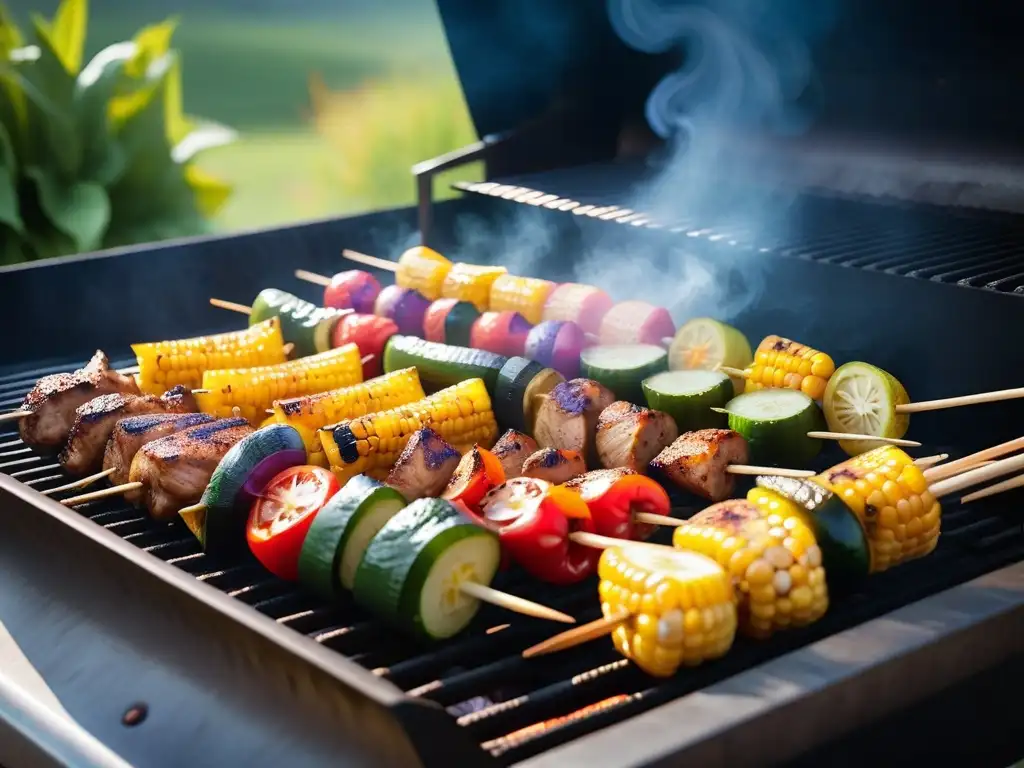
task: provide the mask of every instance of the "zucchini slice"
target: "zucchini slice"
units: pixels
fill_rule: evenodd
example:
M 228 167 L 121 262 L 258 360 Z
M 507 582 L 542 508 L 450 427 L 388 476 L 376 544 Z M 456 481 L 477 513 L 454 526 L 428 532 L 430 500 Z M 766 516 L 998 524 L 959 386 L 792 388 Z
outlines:
M 668 358 L 666 351 L 661 347 L 649 344 L 621 344 L 590 347 L 581 352 L 581 376 L 599 382 L 613 392 L 618 399 L 636 403 L 645 402 L 641 381 L 655 374 L 667 370 Z
M 723 408 L 733 396 L 734 388 L 729 377 L 717 371 L 699 370 L 676 370 L 657 374 L 641 382 L 648 407 L 667 413 L 673 417 L 680 433 L 710 428 L 724 428 L 727 424 L 727 416 L 711 408 Z
M 763 389 L 743 394 L 732 399 L 726 406 L 729 428 L 743 435 L 748 441 L 750 461 L 755 464 L 796 467 L 804 466 L 821 451 L 822 440 L 808 437 L 808 432 L 823 429 L 823 417 L 816 403 L 802 392 L 786 389 Z
M 529 434 L 533 434 L 533 426 L 541 396 L 548 393 L 565 379 L 560 373 L 537 362 L 523 357 L 513 357 L 508 359 L 499 372 L 493 400 L 496 418 L 503 429 L 512 429 Z
M 896 406 L 910 402 L 909 395 L 901 383 L 892 375 L 880 368 L 863 362 L 849 362 L 837 368 L 830 378 L 823 397 L 824 414 L 830 430 L 841 432 L 892 438 L 903 438 L 909 427 L 910 415 L 896 413 Z M 860 441 L 839 441 L 840 447 L 851 457 L 883 445 L 883 443 L 864 440 Z
M 230 449 L 215 469 L 198 505 L 181 510 L 182 519 L 207 553 L 216 554 L 245 548 L 245 527 L 252 504 L 270 480 L 285 469 L 307 463 L 307 455 L 302 437 L 293 427 L 283 424 L 270 424 L 246 436 Z
M 418 371 L 420 379 L 428 393 L 436 391 L 472 378 L 482 378 L 489 392 L 494 394 L 499 372 L 509 358 L 485 351 L 431 342 L 410 336 L 396 335 L 390 338 L 384 350 L 384 372 L 388 373 L 405 368 L 415 367 Z
M 299 579 L 301 583 L 327 599 L 337 598 L 343 590 L 351 590 L 357 568 L 370 541 L 385 524 L 406 506 L 405 498 L 397 491 L 364 475 L 356 475 L 319 511 L 310 527 L 302 546 L 299 559 Z
M 474 523 L 450 503 L 440 499 L 420 499 L 410 504 L 389 520 L 371 541 L 356 571 L 353 590 L 356 601 L 382 618 L 421 637 L 438 640 L 454 636 L 471 622 L 479 607 L 479 601 L 462 593 L 458 586 L 466 580 L 488 585 L 496 573 L 500 559 L 498 536 Z
M 753 356 L 749 342 L 742 332 L 731 326 L 711 318 L 702 317 L 689 320 L 678 329 L 668 350 L 669 366 L 670 370 L 715 370 L 719 367 L 729 367 L 741 370 L 752 364 Z M 742 393 L 746 382 L 740 377 L 733 380 L 735 394 Z

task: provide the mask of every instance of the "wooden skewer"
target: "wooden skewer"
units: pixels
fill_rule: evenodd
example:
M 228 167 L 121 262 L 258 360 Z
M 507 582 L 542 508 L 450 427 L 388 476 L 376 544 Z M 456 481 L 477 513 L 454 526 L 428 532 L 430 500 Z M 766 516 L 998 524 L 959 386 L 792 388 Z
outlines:
M 611 617 L 603 617 L 588 623 L 563 632 L 526 649 L 522 653 L 523 658 L 530 658 L 557 652 L 611 634 L 619 626 L 629 619 L 630 615 L 627 611 L 622 611 Z
M 568 538 L 574 542 L 582 545 L 599 549 L 606 549 L 612 547 L 630 547 L 653 548 L 660 550 L 673 549 L 668 546 L 633 540 L 616 538 L 587 532 L 577 531 L 569 534 Z M 673 518 L 663 518 L 671 522 L 670 525 L 677 527 L 682 522 Z M 639 514 L 647 515 L 650 513 L 639 513 L 636 519 L 640 520 Z M 664 517 L 656 514 L 655 519 Z
M 813 477 L 816 473 L 810 470 L 806 470 L 750 465 L 729 465 L 725 470 L 732 474 L 749 476 L 754 475 L 770 475 L 782 477 L 799 478 L 806 478 Z
M 396 272 L 399 266 L 396 262 L 348 249 L 342 250 L 342 256 L 348 260 L 392 272 Z
M 844 440 L 857 441 L 875 441 L 886 444 L 903 447 L 921 447 L 921 442 L 899 438 L 891 438 L 862 434 L 844 433 L 825 431 L 812 431 L 807 433 L 808 437 L 819 439 Z
M 571 616 L 538 603 L 509 594 L 482 584 L 471 582 L 463 582 L 459 587 L 461 592 L 471 597 L 514 612 L 542 619 L 564 623 L 575 624 L 575 619 Z
M 925 477 L 930 483 L 949 477 L 962 471 L 966 468 L 971 467 L 982 461 L 993 459 L 1024 449 L 1024 437 L 1019 437 L 982 450 L 935 468 L 930 468 L 924 472 Z
M 681 519 L 659 514 L 638 512 L 633 514 L 633 519 L 635 522 L 653 525 L 669 527 L 681 527 L 686 521 Z
M 300 269 L 295 270 L 295 277 L 302 280 L 325 287 L 331 286 L 331 278 L 320 274 Z
M 210 298 L 209 303 L 213 306 L 223 309 L 246 315 L 251 315 L 252 311 L 251 307 L 234 302 L 223 300 L 216 298 Z
M 971 502 L 1007 491 L 1024 486 L 1024 473 L 1014 477 L 986 487 L 982 489 L 963 496 L 960 501 L 963 505 Z
M 28 417 L 33 412 L 21 409 L 5 413 L 0 414 L 0 423 L 17 420 Z
M 61 500 L 61 504 L 67 506 L 75 506 L 92 501 L 123 494 L 142 487 L 144 483 L 138 482 L 131 482 L 120 485 L 98 490 Z
M 997 461 L 991 465 L 971 469 L 961 474 L 938 481 L 929 483 L 929 489 L 935 498 L 939 498 L 985 482 L 994 478 L 1024 469 L 1024 454 Z
M 87 486 L 97 481 L 109 476 L 116 471 L 113 467 L 97 473 L 51 489 L 42 492 L 42 494 L 47 496 L 62 492 Z
M 943 453 L 930 456 L 922 457 L 915 459 L 913 463 L 920 468 L 929 468 L 938 464 L 948 459 L 949 455 L 948 453 Z

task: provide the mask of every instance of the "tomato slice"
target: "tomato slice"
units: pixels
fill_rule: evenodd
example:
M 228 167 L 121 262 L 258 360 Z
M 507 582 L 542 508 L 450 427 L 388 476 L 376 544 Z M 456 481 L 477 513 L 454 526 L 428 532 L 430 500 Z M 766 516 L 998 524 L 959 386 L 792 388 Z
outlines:
M 330 470 L 312 465 L 303 465 L 286 469 L 274 477 L 267 485 L 252 507 L 247 524 L 247 541 L 254 556 L 272 573 L 283 580 L 297 581 L 299 554 L 310 525 L 318 512 L 340 488 L 338 480 Z

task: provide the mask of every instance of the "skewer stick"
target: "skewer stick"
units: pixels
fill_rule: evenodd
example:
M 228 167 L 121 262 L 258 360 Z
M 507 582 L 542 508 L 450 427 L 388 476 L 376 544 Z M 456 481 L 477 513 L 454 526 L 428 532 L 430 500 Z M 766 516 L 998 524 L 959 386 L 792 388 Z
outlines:
M 653 544 L 645 542 L 617 538 L 581 531 L 577 531 L 569 534 L 568 538 L 574 542 L 582 545 L 599 549 L 605 549 L 613 547 L 631 547 L 654 548 L 660 550 L 673 549 L 665 545 Z M 672 518 L 666 518 L 672 521 L 672 526 L 677 526 L 679 522 Z M 636 519 L 640 520 L 639 515 Z
M 1024 437 L 1019 437 L 982 450 L 935 468 L 931 468 L 925 471 L 925 478 L 930 482 L 934 482 L 956 474 L 983 461 L 997 458 L 1024 449 Z
M 971 469 L 958 475 L 929 484 L 929 489 L 933 496 L 939 498 L 962 490 L 971 486 L 980 484 L 994 478 L 1024 469 L 1024 454 L 1000 460 L 990 465 Z
M 115 472 L 115 468 L 110 468 L 94 474 L 74 481 L 42 492 L 42 495 L 49 496 L 57 493 L 88 486 L 97 481 L 109 476 Z
M 210 298 L 209 303 L 213 306 L 223 309 L 246 315 L 251 315 L 252 311 L 251 307 L 234 302 L 232 302 L 216 298 Z
M 930 456 L 922 457 L 915 459 L 913 463 L 920 468 L 929 468 L 938 464 L 948 459 L 949 455 L 948 453 L 943 453 Z
M 770 475 L 782 477 L 799 478 L 806 478 L 813 477 L 816 473 L 811 470 L 806 470 L 750 465 L 744 465 L 738 464 L 727 466 L 726 471 L 732 474 L 753 476 L 754 475 Z
M 1024 473 L 1014 477 L 986 487 L 982 489 L 963 496 L 960 500 L 961 504 L 965 504 L 1010 490 L 1024 486 Z
M 875 441 L 886 444 L 903 447 L 921 447 L 921 442 L 898 438 L 891 438 L 862 434 L 832 432 L 828 431 L 812 431 L 807 433 L 808 437 L 819 439 L 848 440 L 853 441 Z
M 28 417 L 33 412 L 21 409 L 5 413 L 0 414 L 0 423 L 17 420 Z
M 588 623 L 563 632 L 526 649 L 522 653 L 523 658 L 530 658 L 556 652 L 570 648 L 610 634 L 619 626 L 629 619 L 630 615 L 627 611 L 622 611 L 611 617 L 603 617 Z
M 124 375 L 138 375 L 141 371 L 141 367 L 138 365 L 119 369 L 118 368 L 117 372 Z
M 575 624 L 575 619 L 569 615 L 540 604 L 497 590 L 485 585 L 473 582 L 465 582 L 460 585 L 460 591 L 471 597 L 514 612 L 537 618 L 564 623 Z
M 119 495 L 142 487 L 144 483 L 138 482 L 128 483 L 99 490 L 61 500 L 61 504 L 65 506 L 75 506 L 92 501 Z
M 342 256 L 348 260 L 392 272 L 396 272 L 399 266 L 396 262 L 348 249 L 342 250 Z
M 633 519 L 635 522 L 653 525 L 669 527 L 681 527 L 686 521 L 681 519 L 659 514 L 638 512 L 633 514 Z
M 331 278 L 320 274 L 300 269 L 295 270 L 295 277 L 301 280 L 322 286 L 327 287 L 331 285 Z

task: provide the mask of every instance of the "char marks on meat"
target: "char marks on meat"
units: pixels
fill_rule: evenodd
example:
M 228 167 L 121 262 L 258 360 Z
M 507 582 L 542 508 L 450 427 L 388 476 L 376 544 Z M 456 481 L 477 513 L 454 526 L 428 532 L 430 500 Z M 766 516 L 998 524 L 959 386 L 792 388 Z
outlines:
M 537 451 L 539 446 L 534 439 L 525 434 L 513 429 L 509 429 L 502 435 L 491 451 L 501 462 L 507 480 L 523 475 L 523 465 L 526 458 Z
M 419 498 L 436 497 L 446 487 L 460 461 L 460 453 L 443 439 L 437 432 L 429 428 L 422 428 L 413 433 L 386 480 L 386 484 L 398 491 L 410 502 Z
M 544 396 L 538 410 L 534 432 L 539 446 L 578 451 L 589 461 L 596 459 L 594 448 L 594 437 L 599 414 L 616 400 L 613 393 L 598 382 L 581 378 L 560 383 L 551 392 Z
M 552 448 L 543 448 L 530 455 L 522 464 L 522 476 L 543 480 L 553 484 L 564 483 L 586 472 L 586 464 L 583 457 L 579 452 L 570 450 L 560 450 Z
M 697 431 L 685 433 L 657 455 L 650 463 L 651 472 L 696 495 L 714 502 L 726 499 L 732 495 L 735 477 L 726 470 L 730 464 L 747 464 L 749 454 L 746 440 L 736 431 L 725 429 L 704 429 Z
M 624 401 L 617 401 L 602 411 L 597 422 L 595 443 L 599 460 L 605 468 L 625 467 L 640 472 L 646 472 L 649 462 L 678 437 L 678 429 L 673 418 L 664 412 L 649 409 Z
M 148 443 L 192 427 L 214 421 L 214 417 L 208 414 L 196 413 L 156 413 L 128 417 L 118 421 L 106 445 L 103 460 L 103 470 L 114 469 L 109 481 L 116 486 L 127 482 L 132 461 L 138 450 Z

